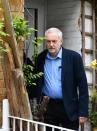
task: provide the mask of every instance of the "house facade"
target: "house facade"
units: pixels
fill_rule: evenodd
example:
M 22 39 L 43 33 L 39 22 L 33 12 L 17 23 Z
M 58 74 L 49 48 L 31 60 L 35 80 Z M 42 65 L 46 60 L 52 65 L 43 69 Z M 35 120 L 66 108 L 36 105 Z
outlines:
M 97 39 L 97 33 L 96 35 L 97 29 L 97 21 L 96 16 L 97 10 L 97 6 L 96 0 L 23 0 L 9 0 L 12 13 L 17 15 L 18 16 L 25 17 L 25 19 L 29 21 L 29 26 L 34 28 L 38 30 L 38 32 L 32 34 L 32 39 L 35 37 L 40 36 L 44 36 L 44 34 L 45 30 L 51 27 L 56 27 L 63 31 L 63 37 L 64 41 L 63 46 L 64 48 L 71 49 L 81 54 L 83 59 L 83 62 L 85 67 L 88 83 L 90 93 L 92 88 L 92 87 L 97 85 L 96 71 L 92 70 L 90 66 L 91 61 L 97 57 L 96 55 L 96 51 L 97 45 L 96 47 Z M 0 121 L 2 126 L 2 118 L 1 120 L 2 114 L 2 100 L 7 97 L 6 87 L 4 81 L 4 76 L 3 72 L 2 67 L 4 63 L 2 63 L 2 57 L 0 57 Z M 32 44 L 29 42 L 25 44 L 25 51 L 27 56 L 31 59 L 32 54 L 33 52 L 33 48 Z M 40 47 L 39 52 L 41 52 L 44 48 L 45 50 L 45 43 Z
M 96 77 L 96 72 L 91 69 L 90 64 L 91 66 L 91 61 L 96 58 L 96 47 L 97 49 L 96 42 L 97 40 L 96 35 L 97 25 L 96 14 L 97 6 L 96 0 L 50 0 L 25 0 L 24 5 L 24 13 L 25 19 L 29 21 L 29 26 L 33 27 L 39 30 L 37 34 L 33 34 L 33 37 L 42 36 L 44 36 L 44 31 L 50 27 L 56 27 L 62 30 L 63 34 L 63 40 L 64 38 L 63 47 L 64 47 L 68 49 L 74 50 L 82 55 L 83 61 L 86 71 L 86 73 L 88 81 L 89 89 L 91 90 L 93 86 L 96 86 L 96 82 L 97 82 L 95 75 Z M 27 55 L 30 59 L 33 51 L 33 47 L 30 43 L 28 49 L 26 46 L 25 50 L 29 50 L 27 54 Z M 45 42 L 42 47 L 41 47 L 39 51 L 41 52 L 45 47 Z
M 29 21 L 29 25 L 37 29 L 38 29 L 38 33 L 33 35 L 33 37 L 41 36 L 45 36 L 44 35 L 45 30 L 51 27 L 56 27 L 63 31 L 63 38 L 64 42 L 63 43 L 63 47 L 69 49 L 73 50 L 81 54 L 83 60 L 84 66 L 86 73 L 88 84 L 89 90 L 89 94 L 91 94 L 91 91 L 94 86 L 96 87 L 97 85 L 97 72 L 91 68 L 91 61 L 97 58 L 96 52 L 97 48 L 97 23 L 97 4 L 96 0 L 50 0 L 25 0 L 24 9 L 25 18 Z M 29 50 L 27 51 L 27 55 L 30 59 L 31 58 L 33 50 L 33 47 L 30 43 L 29 48 L 25 48 L 25 50 Z M 85 130 L 87 131 L 91 130 L 89 124 L 89 123 L 85 125 Z M 39 51 L 41 52 L 44 48 L 45 50 L 45 43 L 43 43 L 43 44 Z

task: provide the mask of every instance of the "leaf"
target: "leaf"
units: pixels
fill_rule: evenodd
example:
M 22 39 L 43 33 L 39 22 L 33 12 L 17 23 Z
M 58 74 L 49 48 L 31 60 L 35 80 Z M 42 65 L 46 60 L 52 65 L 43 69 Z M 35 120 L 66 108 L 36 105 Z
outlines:
M 24 77 L 26 85 L 26 86 L 29 85 L 27 86 L 36 85 L 35 81 L 36 79 L 41 77 L 43 74 L 42 72 L 36 73 L 37 74 L 33 73 L 33 67 L 30 65 L 28 65 L 24 64 L 23 67 Z

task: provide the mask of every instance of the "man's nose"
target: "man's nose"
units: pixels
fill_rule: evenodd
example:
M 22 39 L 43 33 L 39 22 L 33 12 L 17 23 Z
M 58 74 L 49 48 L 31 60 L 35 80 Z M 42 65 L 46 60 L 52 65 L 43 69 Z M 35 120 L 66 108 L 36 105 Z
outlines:
M 53 42 L 51 40 L 50 42 L 50 46 L 53 46 Z

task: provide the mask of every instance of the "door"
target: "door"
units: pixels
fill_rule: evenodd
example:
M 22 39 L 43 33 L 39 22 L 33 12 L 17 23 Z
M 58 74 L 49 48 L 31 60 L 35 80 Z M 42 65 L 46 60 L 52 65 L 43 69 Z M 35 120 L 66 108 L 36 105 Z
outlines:
M 44 32 L 46 24 L 45 20 L 46 6 L 45 7 L 46 3 L 46 0 L 25 0 L 25 2 L 24 15 L 26 20 L 30 22 L 28 22 L 30 28 L 31 27 L 32 27 L 38 30 L 38 32 L 36 32 L 32 33 L 31 37 L 32 38 L 27 41 L 26 40 L 25 49 L 26 56 L 30 58 L 31 60 L 34 50 L 34 46 L 33 48 L 32 42 L 33 38 L 39 36 L 44 36 Z M 39 48 L 39 52 L 41 52 L 43 49 L 44 45 L 43 45 Z

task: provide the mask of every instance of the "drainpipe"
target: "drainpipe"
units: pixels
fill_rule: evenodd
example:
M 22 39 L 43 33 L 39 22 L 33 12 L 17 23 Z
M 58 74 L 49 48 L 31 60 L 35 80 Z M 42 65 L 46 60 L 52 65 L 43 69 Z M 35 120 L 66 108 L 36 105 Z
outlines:
M 3 102 L 3 118 L 2 131 L 4 130 L 5 131 L 9 131 L 9 118 L 8 120 L 9 112 L 9 106 L 8 99 L 4 99 Z

